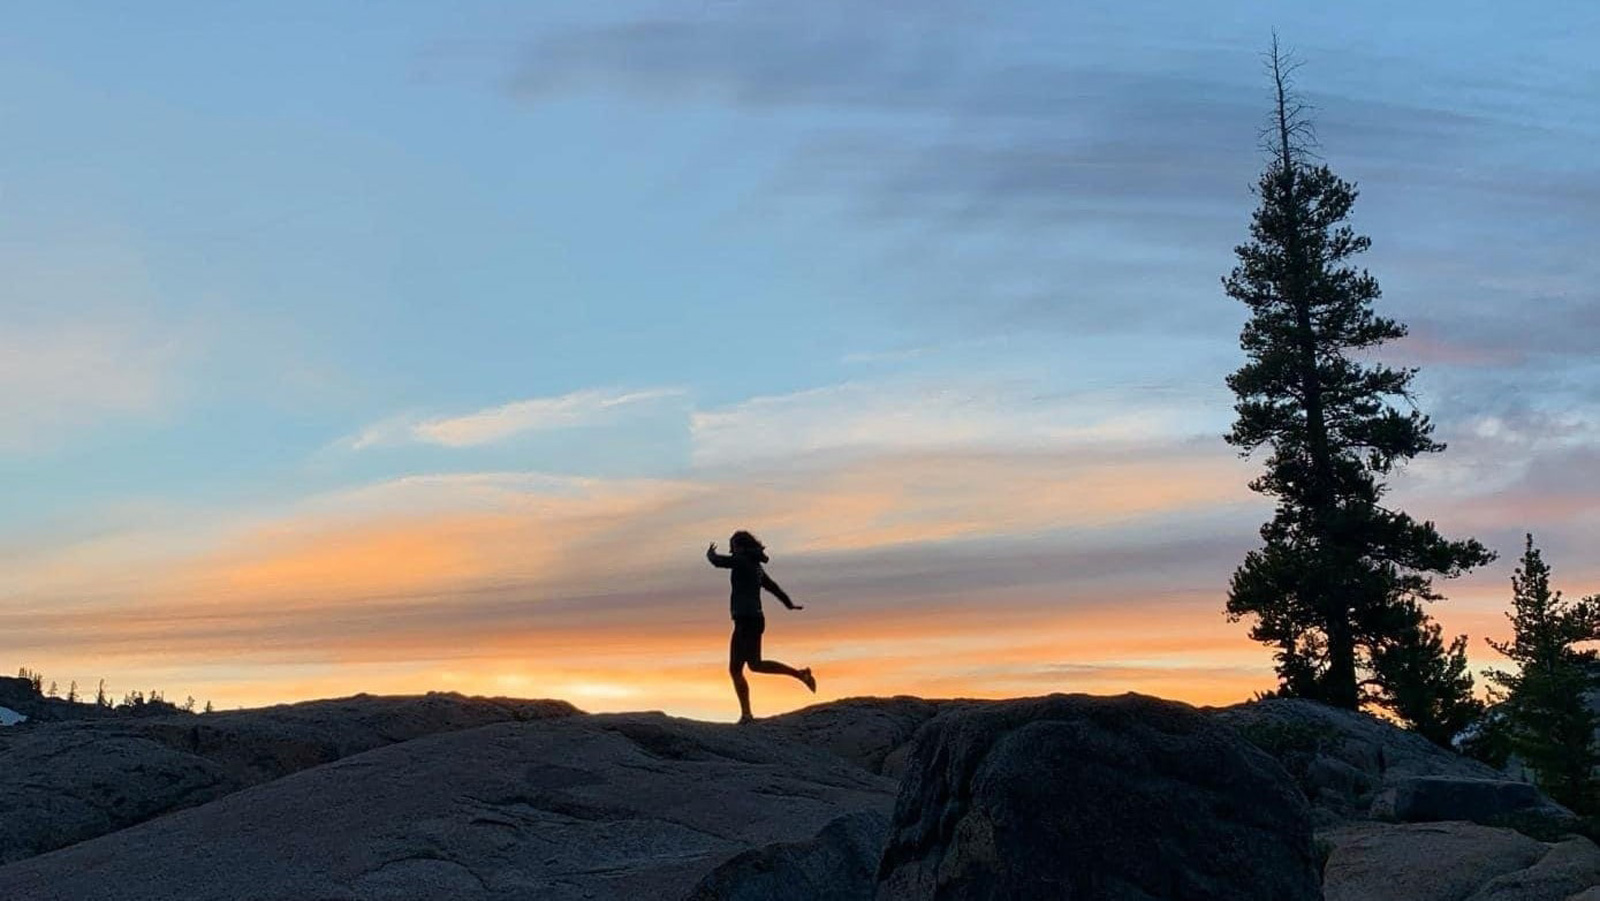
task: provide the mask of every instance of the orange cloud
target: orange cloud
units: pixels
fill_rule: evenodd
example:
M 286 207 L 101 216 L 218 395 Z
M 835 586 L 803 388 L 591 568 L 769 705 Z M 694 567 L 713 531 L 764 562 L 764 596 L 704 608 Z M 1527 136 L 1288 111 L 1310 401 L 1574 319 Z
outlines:
M 1220 617 L 1220 588 L 1197 597 L 1130 595 L 1130 579 L 1149 581 L 1137 561 L 1124 561 L 1067 591 L 1062 580 L 1080 577 L 1025 561 L 999 567 L 1040 572 L 1030 580 L 953 593 L 927 568 L 958 550 L 981 567 L 986 553 L 971 542 L 1072 533 L 1077 545 L 1122 541 L 1172 540 L 1116 531 L 1134 523 L 1170 523 L 1175 515 L 1236 507 L 1243 493 L 1231 458 L 1144 449 L 1126 454 L 928 454 L 833 461 L 779 474 L 747 472 L 704 480 L 617 482 L 493 474 L 400 480 L 314 500 L 287 515 L 216 530 L 209 547 L 145 564 L 144 577 L 81 604 L 54 606 L 41 594 L 0 615 L 0 628 L 31 649 L 28 665 L 90 680 L 112 674 L 142 686 L 158 677 L 187 693 L 204 691 L 226 706 L 323 694 L 446 687 L 482 693 L 568 695 L 582 706 L 718 711 L 725 700 L 726 582 L 699 558 L 703 543 L 745 524 L 760 529 L 782 559 L 776 569 L 799 596 L 821 591 L 806 613 L 774 623 L 773 640 L 826 666 L 836 692 L 997 695 L 1040 690 L 1039 685 L 1158 686 L 1199 701 L 1262 684 L 1264 654 Z M 794 706 L 812 700 L 788 686 L 768 686 L 772 704 Z M 105 573 L 90 557 L 78 559 L 78 579 L 92 585 Z

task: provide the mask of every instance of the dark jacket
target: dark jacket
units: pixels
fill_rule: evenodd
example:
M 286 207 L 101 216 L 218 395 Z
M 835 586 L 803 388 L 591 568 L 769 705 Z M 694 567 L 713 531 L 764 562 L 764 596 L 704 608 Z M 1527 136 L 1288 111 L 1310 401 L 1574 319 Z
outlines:
M 770 591 L 788 606 L 792 606 L 786 594 L 764 571 L 759 557 L 745 553 L 726 555 L 707 552 L 708 560 L 716 567 L 730 569 L 731 592 L 730 599 L 730 611 L 733 618 L 758 618 L 763 616 L 760 592 L 764 588 Z

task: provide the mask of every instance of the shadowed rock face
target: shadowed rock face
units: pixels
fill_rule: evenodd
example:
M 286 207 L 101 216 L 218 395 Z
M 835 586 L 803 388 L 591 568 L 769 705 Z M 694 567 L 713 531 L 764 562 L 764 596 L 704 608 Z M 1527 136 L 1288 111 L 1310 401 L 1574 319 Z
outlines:
M 450 693 L 415 697 L 357 697 L 202 716 L 121 717 L 49 723 L 31 723 L 0 734 L 0 863 L 9 863 L 112 832 L 174 810 L 208 802 L 241 789 L 374 748 L 431 734 L 508 721 L 572 715 L 579 711 L 564 702 L 466 698 Z
M 753 846 L 810 840 L 830 822 L 857 810 L 888 814 L 896 784 L 820 749 L 764 739 L 752 730 L 645 715 L 563 717 L 435 735 L 359 754 L 0 870 L 8 901 L 67 898 L 83 901 L 182 899 L 465 899 L 677 899 L 722 862 Z
M 1187 705 L 1133 695 L 1109 699 L 1075 695 L 998 703 L 934 718 L 919 733 L 898 798 L 890 839 L 880 866 L 878 901 L 1045 898 L 1220 901 L 1314 899 L 1321 898 L 1306 801 L 1273 759 Z
M 1493 769 L 1440 747 L 1414 733 L 1399 728 L 1372 715 L 1296 699 L 1275 699 L 1248 703 L 1211 711 L 1209 715 L 1228 725 L 1280 762 L 1311 802 L 1318 825 L 1334 825 L 1345 819 L 1367 817 L 1372 804 L 1384 790 L 1410 777 L 1457 777 L 1482 781 L 1501 778 Z
M 1522 782 L 1443 776 L 1408 776 L 1388 779 L 1388 786 L 1374 799 L 1370 812 L 1374 819 L 1409 822 L 1464 821 L 1492 825 L 1505 825 L 1509 819 L 1532 818 L 1556 825 L 1576 823 L 1577 819 L 1571 812 L 1545 798 L 1533 784 Z
M 879 855 L 890 823 L 887 815 L 874 809 L 845 815 L 828 824 L 811 840 L 769 845 L 741 853 L 714 869 L 683 901 L 866 901 L 874 895 Z

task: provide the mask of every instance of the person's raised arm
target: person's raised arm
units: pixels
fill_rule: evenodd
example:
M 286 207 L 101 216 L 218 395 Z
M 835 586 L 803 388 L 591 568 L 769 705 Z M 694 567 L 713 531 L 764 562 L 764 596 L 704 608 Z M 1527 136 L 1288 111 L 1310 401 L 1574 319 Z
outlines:
M 709 562 L 714 566 L 721 568 L 731 568 L 735 559 L 730 555 L 723 555 L 716 552 L 716 543 L 712 542 L 709 546 L 706 552 L 706 556 Z
M 785 591 L 773 580 L 763 572 L 761 578 L 762 587 L 769 591 L 774 595 L 788 608 L 794 610 L 800 610 L 804 607 L 793 603 Z

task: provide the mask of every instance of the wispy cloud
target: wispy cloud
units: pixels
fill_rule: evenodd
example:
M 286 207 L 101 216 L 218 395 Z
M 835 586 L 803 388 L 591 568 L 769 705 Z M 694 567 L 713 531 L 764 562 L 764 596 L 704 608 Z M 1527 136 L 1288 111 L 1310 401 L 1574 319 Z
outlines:
M 682 389 L 659 388 L 636 391 L 586 389 L 559 396 L 532 398 L 483 409 L 459 416 L 430 418 L 403 416 L 379 421 L 338 443 L 355 451 L 388 445 L 418 443 L 454 448 L 476 447 L 506 440 L 526 433 L 596 425 L 610 421 L 625 411 L 668 399 L 682 397 L 685 393 Z
M 58 439 L 61 433 L 105 419 L 147 415 L 160 410 L 168 394 L 178 353 L 177 341 L 141 332 L 137 326 L 69 322 L 35 326 L 8 326 L 0 337 L 0 450 L 35 448 Z
M 0 293 L 0 447 L 0 451 L 34 451 L 51 447 L 77 431 L 108 421 L 148 418 L 167 411 L 184 388 L 180 375 L 193 353 L 196 334 L 192 323 L 163 312 L 142 256 L 115 242 L 80 237 L 81 244 L 61 247 L 42 241 L 22 252 L 0 243 L 0 266 L 8 275 Z
M 217 653 L 227 646 L 277 660 L 308 662 L 345 654 L 352 630 L 381 632 L 399 653 L 434 653 L 446 644 L 483 642 L 508 629 L 577 630 L 603 635 L 671 622 L 707 609 L 702 544 L 743 525 L 759 529 L 783 557 L 778 572 L 795 575 L 812 597 L 830 597 L 863 615 L 953 592 L 980 591 L 991 597 L 1020 585 L 1115 582 L 1117 572 L 1149 572 L 1158 558 L 1180 568 L 1225 556 L 1213 545 L 1186 549 L 1183 534 L 1156 528 L 1143 537 L 1129 525 L 1232 509 L 1245 497 L 1225 453 L 1197 461 L 1186 447 L 1148 448 L 1142 464 L 1118 456 L 1084 457 L 1036 454 L 884 456 L 809 469 L 678 481 L 577 479 L 518 473 L 462 474 L 392 480 L 308 500 L 274 517 L 238 523 L 192 522 L 189 529 L 213 535 L 209 548 L 182 541 L 174 554 L 149 545 L 133 566 L 118 547 L 66 549 L 58 556 L 18 562 L 9 582 L 18 599 L 0 618 L 6 633 L 34 646 L 136 653 L 156 645 L 179 654 Z M 1171 554 L 1111 553 L 1107 542 L 1172 547 Z M 1038 537 L 1074 530 L 1085 547 L 1068 551 Z M 1021 540 L 1010 549 L 980 543 Z M 1241 521 L 1238 538 L 1249 540 L 1249 524 Z
M 997 376 L 988 378 L 901 378 L 870 382 L 853 382 L 787 394 L 759 397 L 720 409 L 696 411 L 691 418 L 694 463 L 707 468 L 813 455 L 954 450 L 979 448 L 1042 451 L 1169 442 L 1174 439 L 1221 432 L 1225 415 L 1196 402 L 1203 395 L 1221 395 L 1217 385 L 1133 386 L 1127 389 L 1085 388 L 1061 392 L 1031 378 Z
M 1231 346 L 1241 312 L 1215 288 L 1247 228 L 1252 184 L 1261 166 L 1255 140 L 1268 105 L 1259 66 L 1259 11 L 1246 2 L 1177 11 L 1150 2 L 1101 9 L 963 4 L 780 4 L 753 1 L 552 29 L 527 46 L 507 90 L 527 103 L 600 93 L 656 104 L 705 105 L 801 122 L 804 135 L 776 152 L 764 195 L 776 204 L 819 198 L 863 235 L 859 278 L 884 297 L 913 297 L 919 323 L 943 321 L 965 333 L 1200 335 Z M 1424 9 L 1394 11 L 1294 24 L 1286 36 L 1309 63 L 1302 80 L 1333 168 L 1363 188 L 1354 223 L 1376 241 L 1367 263 L 1392 294 L 1380 309 L 1413 325 L 1414 338 L 1394 349 L 1393 361 L 1480 372 L 1568 365 L 1588 354 L 1600 312 L 1594 293 L 1600 169 L 1570 151 L 1592 143 L 1600 124 L 1572 80 L 1587 69 L 1560 30 L 1487 9 L 1442 26 Z M 1391 16 L 1400 16 L 1423 40 L 1397 49 Z M 1517 390 L 1480 381 L 1469 386 L 1477 398 Z M 1463 41 L 1479 46 L 1469 65 L 1456 50 Z M 1581 32 L 1585 16 L 1567 11 L 1568 30 Z M 1512 47 L 1539 47 L 1534 58 Z

